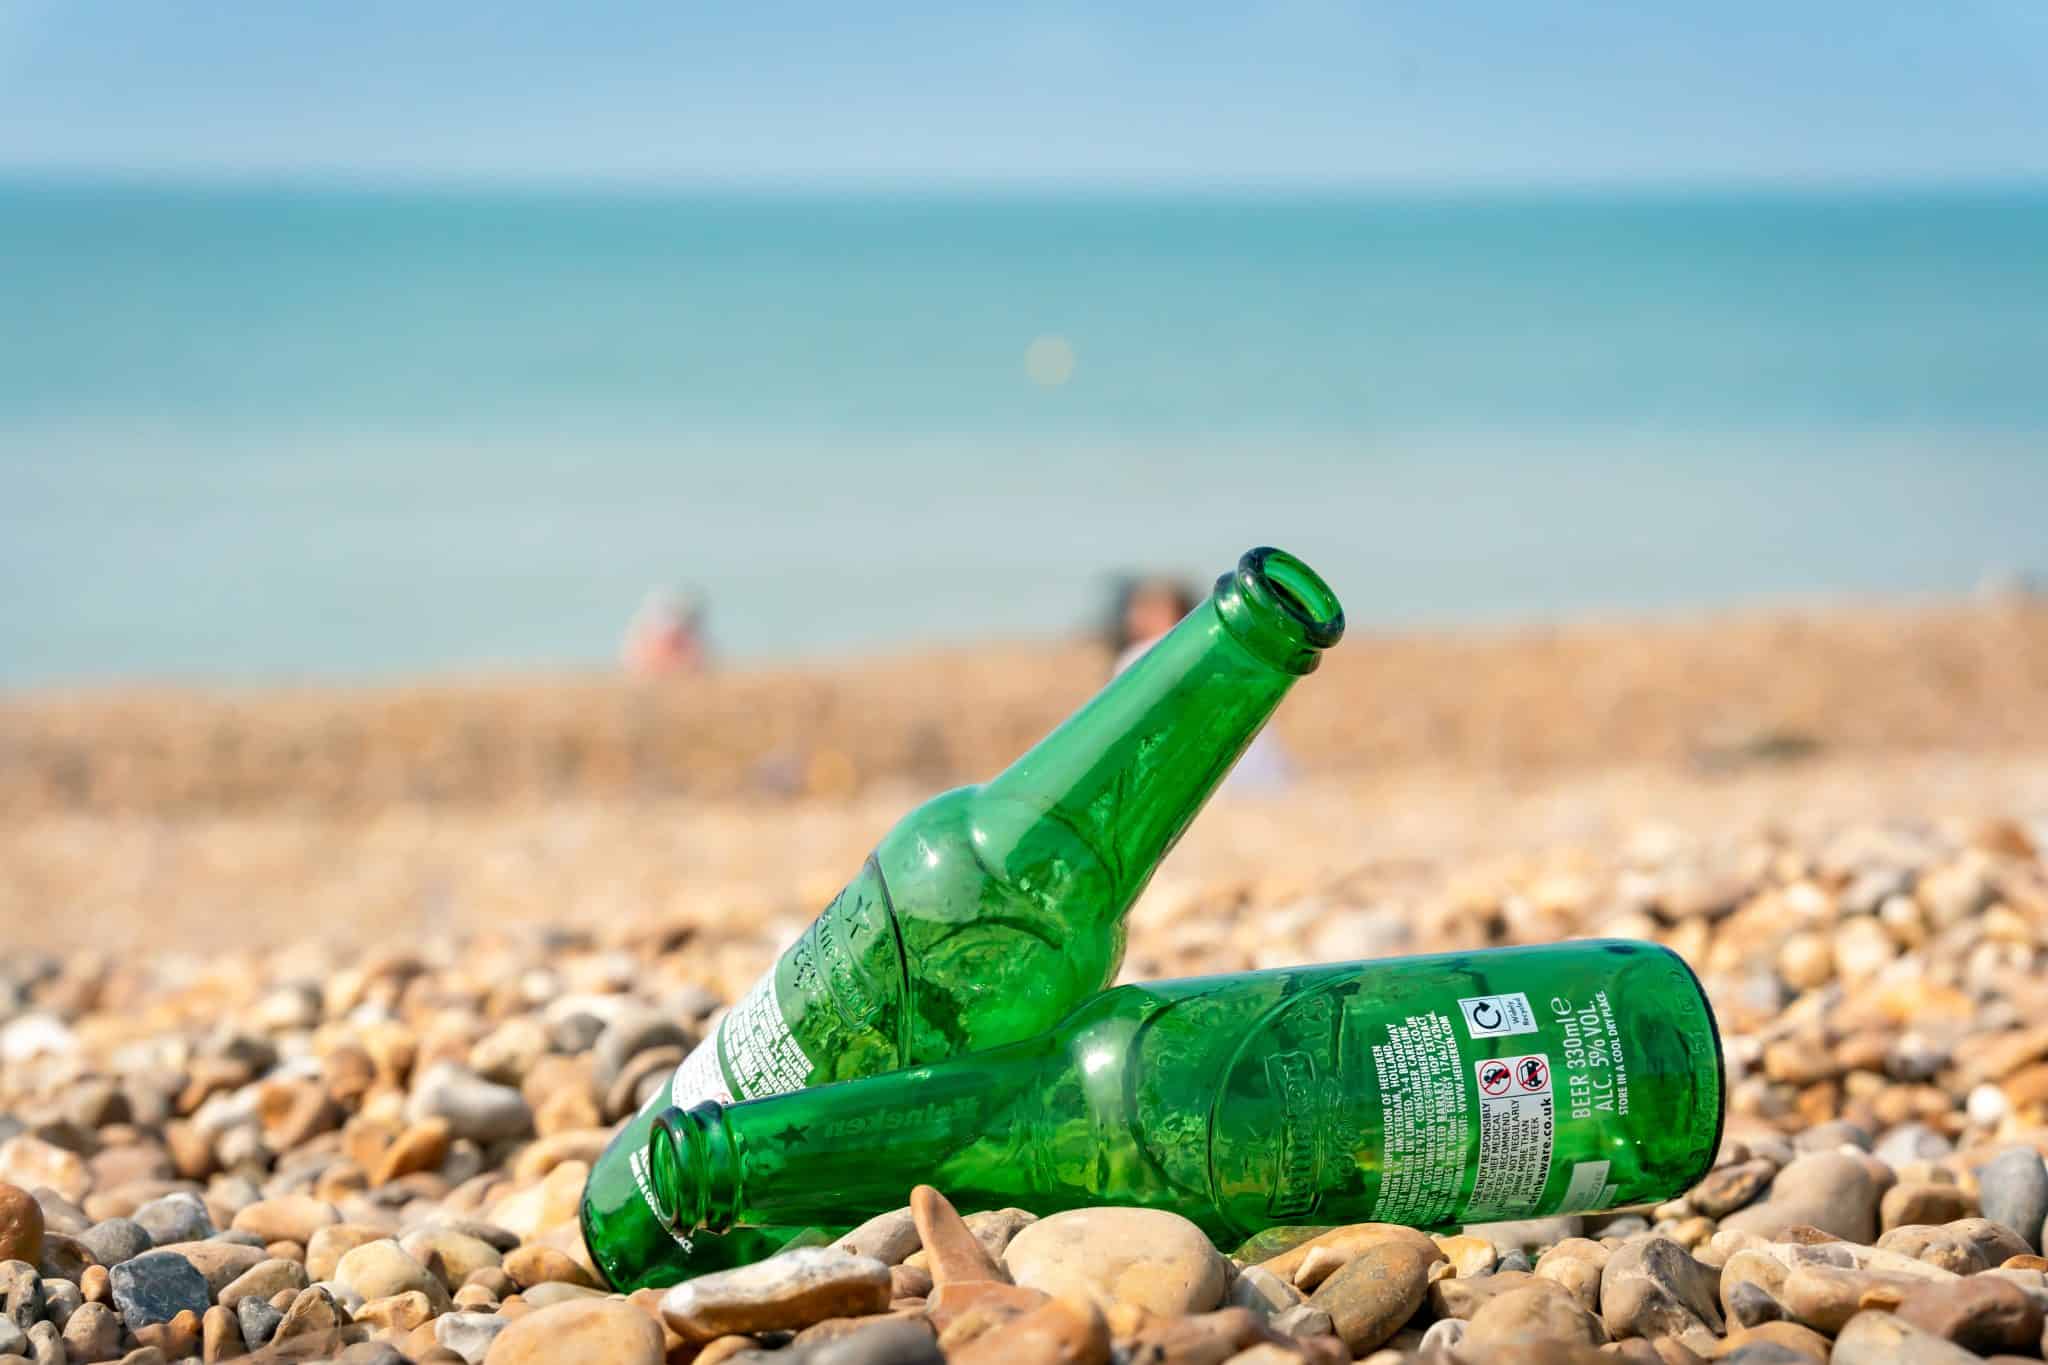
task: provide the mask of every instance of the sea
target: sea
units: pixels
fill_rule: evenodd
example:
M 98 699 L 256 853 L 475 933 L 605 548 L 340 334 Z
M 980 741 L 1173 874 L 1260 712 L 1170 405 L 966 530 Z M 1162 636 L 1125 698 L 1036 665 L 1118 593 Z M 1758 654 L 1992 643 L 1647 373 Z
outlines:
M 2048 572 L 2048 188 L 1835 191 L 1390 193 L 509 189 L 0 180 L 0 689 L 149 681 L 249 684 L 608 669 L 628 620 L 650 589 L 700 592 L 717 656 L 753 664 L 1073 633 L 1094 626 L 1116 573 L 1164 571 L 1202 585 L 1260 543 L 1294 549 L 1332 581 L 1357 632 L 1663 615 L 1757 604 L 1949 596 Z

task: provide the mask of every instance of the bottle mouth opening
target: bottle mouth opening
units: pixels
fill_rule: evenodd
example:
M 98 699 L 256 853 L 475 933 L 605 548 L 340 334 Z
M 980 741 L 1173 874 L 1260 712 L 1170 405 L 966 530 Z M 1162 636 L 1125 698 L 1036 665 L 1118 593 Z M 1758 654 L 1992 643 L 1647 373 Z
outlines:
M 685 1209 L 684 1198 L 685 1179 L 679 1149 L 680 1144 L 695 1136 L 694 1132 L 680 1133 L 671 1124 L 667 1114 L 656 1119 L 647 1149 L 648 1179 L 658 1217 L 672 1232 L 695 1222 L 694 1209 Z
M 1326 649 L 1341 640 L 1345 625 L 1343 610 L 1334 592 L 1314 570 L 1295 555 L 1270 547 L 1260 547 L 1247 552 L 1240 561 L 1239 574 L 1250 593 L 1286 614 L 1300 628 L 1307 644 L 1319 649 Z

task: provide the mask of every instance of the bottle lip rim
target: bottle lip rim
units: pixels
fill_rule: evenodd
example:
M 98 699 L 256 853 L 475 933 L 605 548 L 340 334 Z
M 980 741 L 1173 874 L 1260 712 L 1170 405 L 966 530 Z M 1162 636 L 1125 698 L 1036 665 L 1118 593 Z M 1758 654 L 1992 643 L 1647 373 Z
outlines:
M 1321 651 L 1339 643 L 1345 631 L 1345 618 L 1340 601 L 1323 577 L 1297 555 L 1271 546 L 1260 546 L 1246 552 L 1239 561 L 1237 578 L 1247 596 L 1269 610 L 1278 612 L 1300 631 L 1306 644 Z

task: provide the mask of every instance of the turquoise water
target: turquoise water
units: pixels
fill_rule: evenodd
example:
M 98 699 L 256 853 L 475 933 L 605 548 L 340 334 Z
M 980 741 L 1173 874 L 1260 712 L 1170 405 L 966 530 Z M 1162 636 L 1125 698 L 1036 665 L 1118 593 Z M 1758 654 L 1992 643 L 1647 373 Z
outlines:
M 656 582 L 702 585 L 720 650 L 757 658 L 1067 630 L 1091 617 L 1106 570 L 1157 565 L 1207 576 L 1262 540 L 1297 549 L 1328 574 L 1364 627 L 1664 610 L 1786 596 L 1966 591 L 1990 570 L 2048 570 L 2048 193 L 1404 199 L 719 197 L 0 185 L 0 685 L 149 676 L 256 680 L 606 664 L 641 593 Z

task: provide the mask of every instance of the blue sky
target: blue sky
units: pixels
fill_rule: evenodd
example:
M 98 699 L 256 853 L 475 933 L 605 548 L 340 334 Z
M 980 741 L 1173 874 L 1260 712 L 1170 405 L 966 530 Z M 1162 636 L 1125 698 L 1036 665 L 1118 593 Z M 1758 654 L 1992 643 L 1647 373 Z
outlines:
M 2048 177 L 2048 4 L 2040 0 L 1694 0 L 1690 3 L 1281 0 L 1233 6 L 1154 0 L 1109 6 L 667 0 L 534 4 L 519 0 L 0 0 L 0 168 L 188 175 L 348 175 L 382 179 L 877 182 L 1301 183 L 1479 185 L 1609 182 L 1872 182 Z

